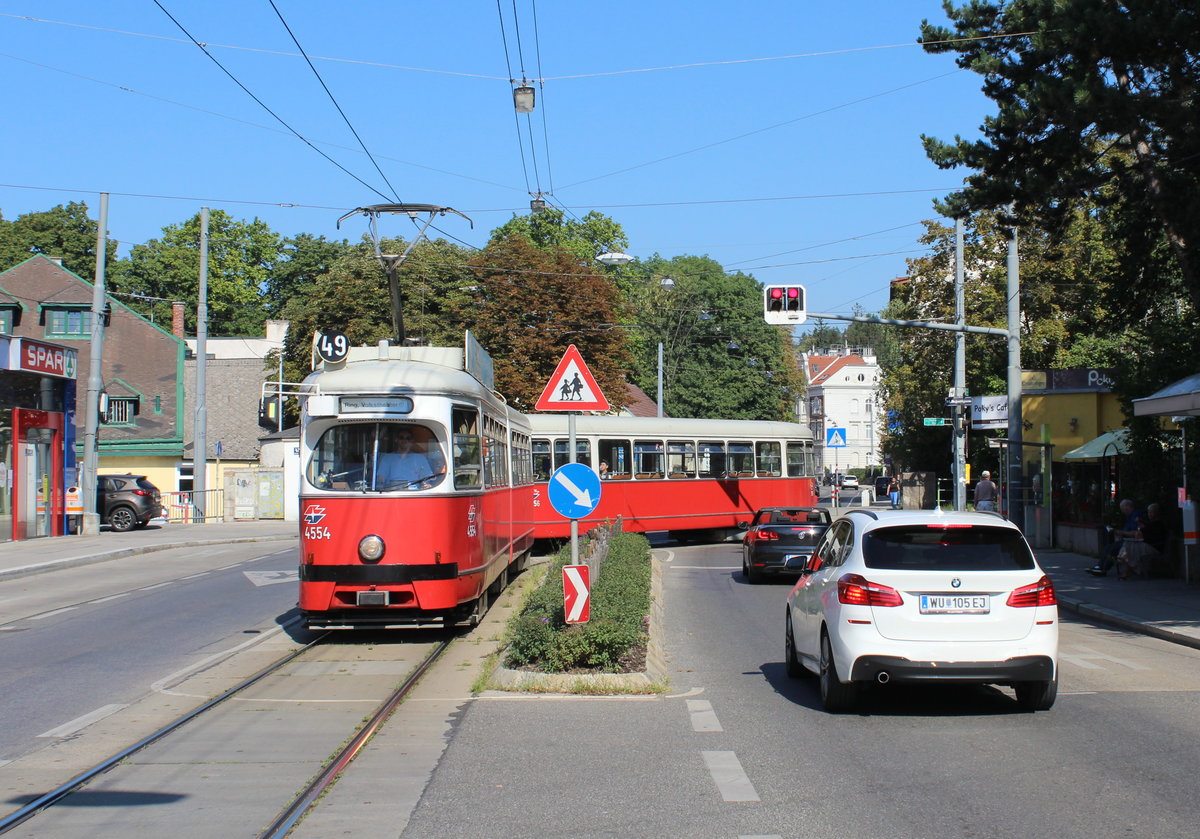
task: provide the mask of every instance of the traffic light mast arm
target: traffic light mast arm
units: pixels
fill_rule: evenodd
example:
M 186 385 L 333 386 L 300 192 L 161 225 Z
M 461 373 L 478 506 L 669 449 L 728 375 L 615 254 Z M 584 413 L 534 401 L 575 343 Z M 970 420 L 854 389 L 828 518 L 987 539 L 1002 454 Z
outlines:
M 810 311 L 806 314 L 811 318 L 830 320 L 836 320 L 930 329 L 943 331 L 990 335 L 1004 337 L 1009 337 L 1009 330 L 1000 328 L 963 325 L 947 323 L 916 321 L 883 318 L 872 316 L 854 316 L 815 312 Z

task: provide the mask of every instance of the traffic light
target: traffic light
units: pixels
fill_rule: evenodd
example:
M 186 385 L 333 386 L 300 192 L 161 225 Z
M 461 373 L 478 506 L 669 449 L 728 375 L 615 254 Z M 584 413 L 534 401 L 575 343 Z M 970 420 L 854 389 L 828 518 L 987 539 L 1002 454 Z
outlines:
M 767 323 L 776 324 L 793 325 L 802 323 L 806 320 L 805 291 L 804 286 L 790 285 L 766 286 L 764 290 L 764 318 Z

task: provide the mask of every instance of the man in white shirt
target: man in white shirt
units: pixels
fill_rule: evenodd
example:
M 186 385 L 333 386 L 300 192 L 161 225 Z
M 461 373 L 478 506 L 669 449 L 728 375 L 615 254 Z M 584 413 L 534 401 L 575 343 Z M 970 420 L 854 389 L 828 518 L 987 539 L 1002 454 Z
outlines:
M 397 487 L 431 477 L 434 471 L 427 457 L 413 450 L 413 433 L 407 429 L 401 429 L 396 434 L 395 449 L 380 456 L 376 479 L 376 487 L 381 489 Z

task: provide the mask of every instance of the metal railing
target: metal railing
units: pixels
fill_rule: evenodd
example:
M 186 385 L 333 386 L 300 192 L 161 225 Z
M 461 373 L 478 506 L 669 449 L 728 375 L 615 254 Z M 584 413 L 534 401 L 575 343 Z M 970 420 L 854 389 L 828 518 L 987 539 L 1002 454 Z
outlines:
M 200 492 L 195 491 L 167 492 L 162 493 L 162 503 L 164 515 L 170 523 L 200 523 L 224 520 L 224 491 L 221 487 Z

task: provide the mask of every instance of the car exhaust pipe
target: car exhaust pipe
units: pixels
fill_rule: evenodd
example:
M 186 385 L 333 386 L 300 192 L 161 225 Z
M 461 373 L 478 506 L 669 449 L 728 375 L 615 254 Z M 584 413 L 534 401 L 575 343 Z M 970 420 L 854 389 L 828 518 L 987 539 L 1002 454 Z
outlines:
M 887 684 L 890 680 L 890 674 L 886 671 L 880 671 L 876 676 L 876 680 L 878 684 L 882 685 Z

